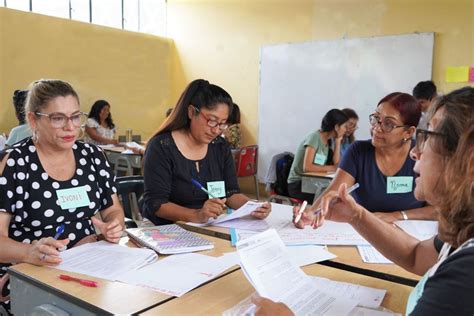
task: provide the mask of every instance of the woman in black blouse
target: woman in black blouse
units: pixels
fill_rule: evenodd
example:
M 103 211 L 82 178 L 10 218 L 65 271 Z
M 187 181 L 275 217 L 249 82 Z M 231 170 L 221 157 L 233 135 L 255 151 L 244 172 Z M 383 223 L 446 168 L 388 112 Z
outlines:
M 51 266 L 59 264 L 61 260 L 59 249 L 97 240 L 94 227 L 98 227 L 107 241 L 117 243 L 121 237 L 124 227 L 124 215 L 116 193 L 114 174 L 101 149 L 96 146 L 77 141 L 80 129 L 86 117 L 80 110 L 78 95 L 69 83 L 59 80 L 40 80 L 33 83 L 27 98 L 25 111 L 33 136 L 17 143 L 7 150 L 7 154 L 0 164 L 0 315 L 8 314 L 9 305 L 8 276 L 5 269 L 12 263 L 26 262 L 31 264 Z M 101 220 L 93 216 L 98 213 L 101 215 Z
M 148 143 L 144 158 L 145 192 L 140 204 L 143 215 L 158 225 L 178 221 L 204 223 L 210 218 L 215 218 L 224 212 L 226 205 L 236 210 L 250 199 L 240 192 L 236 175 L 234 162 L 229 145 L 220 135 L 228 126 L 227 120 L 233 104 L 231 97 L 225 90 L 202 79 L 198 79 L 190 83 L 181 96 L 175 109 Z M 266 203 L 251 214 L 255 217 L 261 219 L 267 217 L 271 209 L 271 205 Z M 213 198 L 191 183 L 192 178 L 197 181 L 210 191 L 214 192 Z

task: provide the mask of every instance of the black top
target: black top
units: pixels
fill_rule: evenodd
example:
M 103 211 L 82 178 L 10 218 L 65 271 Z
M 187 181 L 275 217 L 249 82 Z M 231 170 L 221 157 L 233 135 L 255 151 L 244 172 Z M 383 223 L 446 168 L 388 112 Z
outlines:
M 206 188 L 208 182 L 225 181 L 226 198 L 240 192 L 236 175 L 234 160 L 228 143 L 221 137 L 217 137 L 209 144 L 207 154 L 202 160 L 196 161 L 188 159 L 181 154 L 172 137 L 170 131 L 153 137 L 148 144 L 144 159 L 144 171 L 145 191 L 140 203 L 140 208 L 143 215 L 157 225 L 172 223 L 171 221 L 155 216 L 155 212 L 165 203 L 171 202 L 187 208 L 200 209 L 209 198 L 207 194 L 191 183 L 192 178 L 199 182 Z M 196 167 L 196 162 L 199 162 L 199 173 Z
M 471 243 L 446 258 L 437 269 L 433 276 L 429 277 L 424 287 L 423 294 L 418 301 L 415 308 L 410 316 L 423 315 L 437 315 L 441 316 L 448 315 L 474 315 L 474 240 Z M 435 238 L 434 245 L 439 253 L 442 243 L 439 239 Z
M 115 176 L 102 150 L 96 146 L 77 141 L 72 147 L 75 159 L 76 170 L 71 179 L 64 181 L 55 180 L 49 176 L 43 168 L 34 144 L 30 137 L 6 150 L 9 154 L 4 171 L 0 177 L 0 211 L 12 215 L 7 236 L 17 242 L 28 243 L 46 237 L 53 237 L 58 226 L 65 224 L 64 232 L 58 239 L 69 238 L 70 242 L 67 246 L 69 248 L 73 246 L 84 237 L 96 233 L 91 221 L 91 217 L 98 212 L 108 208 L 113 204 L 112 195 L 117 192 L 115 185 Z M 89 199 L 88 205 L 75 208 L 62 209 L 59 205 L 57 193 L 58 190 L 83 187 Z M 0 263 L 0 278 L 4 275 L 9 264 Z M 6 285 L 2 290 L 0 297 L 8 295 L 8 290 Z M 2 308 L 9 309 L 8 304 L 0 304 L 0 314 L 2 314 Z

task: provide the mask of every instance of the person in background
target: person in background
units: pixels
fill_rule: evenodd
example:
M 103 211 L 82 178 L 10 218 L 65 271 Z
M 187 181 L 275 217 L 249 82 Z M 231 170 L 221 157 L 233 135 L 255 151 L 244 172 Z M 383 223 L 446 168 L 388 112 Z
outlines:
M 309 172 L 330 172 L 335 171 L 339 163 L 340 157 L 340 148 L 342 139 L 346 133 L 348 118 L 341 110 L 336 109 L 332 109 L 325 114 L 322 120 L 320 130 L 312 132 L 305 137 L 298 147 L 292 164 L 288 178 L 288 192 L 291 197 L 307 201 L 312 204 L 315 195 L 302 192 L 302 174 Z M 334 148 L 331 161 L 328 161 L 329 148 L 332 146 Z M 334 141 L 334 144 L 330 144 L 331 137 Z
M 415 162 L 409 157 L 409 152 L 415 145 L 413 137 L 420 115 L 420 106 L 412 96 L 405 93 L 395 92 L 386 96 L 380 100 L 373 114 L 369 115 L 370 131 L 372 136 L 370 140 L 354 142 L 344 155 L 334 178 L 328 187 L 307 211 L 303 216 L 308 215 L 308 221 L 304 219 L 295 225 L 300 228 L 311 222 L 313 218 L 312 214 L 320 205 L 322 198 L 330 192 L 336 191 L 343 182 L 349 187 L 358 182 L 360 186 L 353 194 L 357 202 L 383 220 L 392 223 L 397 220 L 415 219 L 434 220 L 436 215 L 432 206 L 427 206 L 425 202 L 416 200 L 414 194 L 416 173 L 413 169 Z
M 13 263 L 27 262 L 35 265 L 50 266 L 62 263 L 58 249 L 96 240 L 95 227 L 99 228 L 106 240 L 114 243 L 118 242 L 124 229 L 124 213 L 116 193 L 114 174 L 102 150 L 94 145 L 77 141 L 81 126 L 86 119 L 86 115 L 80 111 L 79 97 L 71 85 L 61 80 L 40 80 L 33 83 L 27 98 L 25 110 L 28 123 L 34 135 L 7 149 L 7 154 L 0 163 L 0 315 L 9 309 L 7 266 Z M 58 239 L 53 238 L 61 225 L 64 231 Z M 72 194 L 81 198 L 71 202 L 67 197 Z M 101 214 L 101 219 L 94 217 L 97 213 Z
M 368 241 L 386 257 L 407 270 L 423 276 L 408 298 L 405 314 L 410 316 L 425 315 L 474 315 L 474 268 L 474 185 L 474 88 L 466 87 L 454 91 L 437 99 L 428 115 L 430 119 L 428 129 L 417 129 L 417 144 L 411 151 L 412 158 L 416 160 L 414 168 L 419 175 L 415 192 L 416 199 L 427 201 L 435 207 L 439 222 L 438 235 L 428 240 L 420 241 L 394 226 L 384 222 L 357 202 L 346 192 L 347 184 L 340 185 L 337 192 L 333 191 L 324 197 L 322 204 L 322 214 L 315 224 L 315 228 L 323 225 L 325 219 L 350 224 Z M 286 305 L 256 296 L 252 299 L 257 306 L 255 315 L 293 315 Z
M 28 92 L 28 90 L 16 90 L 13 95 L 13 104 L 15 108 L 15 112 L 19 123 L 19 125 L 15 127 L 10 131 L 6 144 L 7 146 L 11 146 L 16 143 L 32 135 L 32 133 L 29 127 L 26 123 L 25 118 L 24 108 L 25 102 Z
M 341 110 L 348 118 L 349 119 L 346 126 L 346 133 L 343 138 L 341 142 L 340 156 L 343 157 L 343 156 L 346 151 L 355 140 L 354 132 L 358 129 L 358 125 L 359 118 L 356 112 L 352 109 L 348 108 L 345 108 Z
M 437 88 L 433 81 L 420 81 L 414 88 L 412 94 L 419 103 L 420 104 L 422 113 L 418 127 L 426 129 L 428 122 L 427 118 L 427 114 L 433 102 L 437 96 Z
M 233 108 L 228 120 L 229 127 L 223 131 L 223 134 L 222 134 L 229 144 L 232 149 L 236 149 L 241 147 L 241 141 L 240 120 L 241 122 L 240 114 L 240 110 L 237 104 L 233 103 Z
M 239 191 L 234 162 L 228 143 L 221 137 L 222 131 L 228 128 L 227 120 L 232 111 L 233 103 L 231 97 L 224 89 L 205 80 L 199 79 L 191 82 L 183 92 L 173 112 L 149 141 L 144 157 L 144 194 L 140 202 L 140 208 L 143 215 L 157 225 L 166 224 L 176 221 L 203 223 L 207 222 L 209 218 L 215 218 L 224 212 L 226 205 L 233 209 L 238 209 L 250 199 Z M 266 218 L 271 210 L 271 204 L 266 202 L 252 213 L 253 217 L 261 219 Z M 212 194 L 209 195 L 191 182 L 192 178 L 198 182 Z
M 84 140 L 89 143 L 97 145 L 105 145 L 110 144 L 117 145 L 119 140 L 114 139 L 116 130 L 115 125 L 113 122 L 111 113 L 110 112 L 110 105 L 107 101 L 103 100 L 97 100 L 92 106 L 86 123 Z

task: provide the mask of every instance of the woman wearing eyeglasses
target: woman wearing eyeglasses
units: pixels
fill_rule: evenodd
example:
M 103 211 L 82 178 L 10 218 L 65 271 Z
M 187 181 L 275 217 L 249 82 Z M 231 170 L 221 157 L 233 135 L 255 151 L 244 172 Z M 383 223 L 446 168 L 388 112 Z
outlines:
M 59 264 L 61 260 L 58 249 L 96 240 L 94 224 L 109 242 L 119 242 L 124 226 L 124 215 L 116 194 L 114 175 L 103 153 L 98 147 L 77 141 L 81 125 L 86 120 L 86 115 L 80 111 L 78 95 L 68 83 L 58 80 L 41 80 L 32 84 L 26 103 L 26 118 L 34 135 L 6 150 L 8 153 L 0 163 L 0 303 L 0 314 L 4 314 L 1 308 L 8 310 L 8 297 L 6 268 L 12 263 L 26 262 L 31 264 L 50 266 Z M 92 217 L 99 211 L 101 215 L 102 220 Z
M 361 187 L 352 194 L 357 202 L 386 222 L 392 223 L 397 220 L 416 219 L 435 219 L 433 208 L 422 201 L 416 200 L 413 193 L 416 185 L 415 180 L 417 174 L 413 170 L 414 162 L 409 158 L 409 153 L 415 144 L 413 138 L 421 113 L 419 105 L 411 95 L 405 93 L 395 92 L 384 97 L 378 104 L 374 112 L 368 119 L 371 126 L 371 139 L 366 141 L 356 141 L 346 152 L 338 168 L 334 179 L 326 190 L 302 216 L 302 220 L 294 225 L 301 228 L 317 219 L 312 213 L 320 206 L 321 199 L 330 192 L 336 191 L 343 182 L 349 187 L 358 182 Z
M 140 207 L 143 215 L 156 224 L 166 224 L 176 221 L 203 223 L 222 214 L 226 205 L 236 210 L 250 199 L 240 192 L 236 175 L 234 162 L 229 145 L 220 135 L 228 126 L 227 120 L 232 110 L 233 103 L 230 95 L 223 89 L 200 78 L 190 83 L 181 96 L 173 112 L 149 141 L 144 156 L 144 169 L 145 191 L 143 197 L 140 201 Z M 267 217 L 271 209 L 270 203 L 266 203 L 251 214 L 255 217 L 261 219 Z M 209 191 L 209 195 L 199 188 L 196 182 Z
M 474 315 L 474 218 L 474 88 L 466 87 L 450 93 L 437 99 L 428 115 L 431 119 L 427 130 L 417 130 L 417 145 L 411 151 L 412 158 L 416 160 L 415 171 L 420 175 L 416 180 L 415 195 L 417 199 L 428 201 L 436 210 L 439 221 L 438 235 L 428 240 L 419 241 L 401 230 L 380 220 L 346 193 L 347 184 L 340 185 L 337 191 L 331 191 L 322 200 L 322 215 L 317 226 L 323 225 L 324 219 L 349 223 L 368 241 L 386 257 L 409 271 L 423 276 L 408 298 L 405 314 L 410 316 L 423 315 Z M 257 305 L 256 315 L 292 315 L 291 311 L 282 303 L 275 303 L 263 298 L 255 297 L 254 301 Z

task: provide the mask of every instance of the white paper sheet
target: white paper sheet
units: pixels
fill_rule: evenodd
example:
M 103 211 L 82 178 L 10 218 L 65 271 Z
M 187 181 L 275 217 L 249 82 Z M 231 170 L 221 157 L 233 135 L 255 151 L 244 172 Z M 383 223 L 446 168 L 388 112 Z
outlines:
M 363 262 L 368 263 L 369 263 L 392 264 L 393 262 L 388 259 L 381 254 L 375 247 L 371 246 L 358 246 L 358 250 Z
M 395 224 L 403 230 L 412 236 L 420 240 L 425 240 L 429 239 L 438 233 L 438 221 L 411 220 L 407 220 L 405 221 L 396 221 Z
M 69 249 L 61 252 L 62 263 L 53 267 L 62 270 L 79 273 L 96 277 L 113 281 L 119 276 L 131 270 L 133 270 L 153 262 L 157 260 L 158 256 L 155 252 L 149 249 L 139 248 L 131 248 L 115 244 L 109 243 L 105 241 L 90 243 Z
M 262 206 L 264 204 L 263 203 L 251 201 L 249 201 L 246 203 L 238 209 L 233 211 L 231 214 L 224 214 L 220 215 L 217 219 L 210 218 L 207 223 L 200 224 L 198 223 L 194 223 L 188 222 L 187 224 L 189 225 L 201 227 L 205 226 L 214 225 L 228 221 L 235 220 L 235 219 L 244 217 L 249 215 L 258 208 Z
M 388 316 L 401 315 L 392 312 L 388 310 L 378 310 L 370 309 L 362 307 L 356 307 L 350 312 L 349 316 Z
M 189 253 L 170 256 L 150 265 L 144 267 L 138 270 L 132 271 L 121 276 L 116 280 L 126 283 L 145 287 L 170 295 L 179 297 L 196 287 L 214 278 L 235 264 L 235 259 L 230 256 L 213 257 L 195 253 Z
M 269 224 L 264 220 L 262 220 L 249 216 L 245 216 L 247 217 L 244 217 L 228 221 L 217 223 L 213 223 L 214 226 L 241 229 L 249 230 L 253 231 L 258 232 L 264 231 L 270 228 Z
M 290 260 L 286 251 L 284 244 L 278 236 L 275 230 L 271 229 L 237 243 L 237 247 L 243 271 L 249 280 L 261 296 L 285 303 L 295 314 L 306 315 L 346 315 L 357 305 L 358 301 L 346 299 L 328 294 L 318 289 L 308 276 Z
M 301 246 L 287 246 L 286 250 L 291 261 L 296 265 L 300 267 L 322 261 L 329 260 L 337 257 L 337 256 L 328 251 L 325 246 L 311 245 L 303 245 Z

